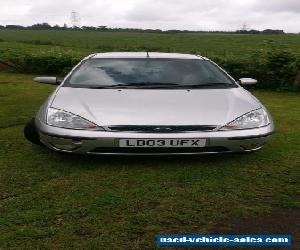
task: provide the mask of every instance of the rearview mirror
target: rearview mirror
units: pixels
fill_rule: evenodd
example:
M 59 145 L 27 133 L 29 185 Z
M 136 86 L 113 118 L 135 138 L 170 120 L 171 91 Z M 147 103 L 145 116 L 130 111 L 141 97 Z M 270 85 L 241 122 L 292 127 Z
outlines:
M 257 84 L 257 80 L 250 78 L 240 78 L 238 82 L 242 85 L 253 85 Z
M 54 85 L 57 85 L 61 83 L 61 81 L 56 78 L 58 77 L 36 77 L 32 80 L 39 83 L 42 83 Z

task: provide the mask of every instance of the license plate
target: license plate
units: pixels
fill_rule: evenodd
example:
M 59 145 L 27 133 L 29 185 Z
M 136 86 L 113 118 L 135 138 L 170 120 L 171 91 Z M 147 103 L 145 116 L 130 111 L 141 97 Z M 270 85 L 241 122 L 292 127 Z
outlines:
M 206 144 L 206 139 L 120 139 L 119 142 L 119 146 L 122 147 L 155 147 L 159 148 L 160 147 L 204 147 Z

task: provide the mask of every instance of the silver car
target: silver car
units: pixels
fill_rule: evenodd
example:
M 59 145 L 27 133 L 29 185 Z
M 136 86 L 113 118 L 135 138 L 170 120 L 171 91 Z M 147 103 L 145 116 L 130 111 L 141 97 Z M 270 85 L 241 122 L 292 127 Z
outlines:
M 26 138 L 31 142 L 44 145 L 51 149 L 61 152 L 95 154 L 194 154 L 256 151 L 262 147 L 270 137 L 274 130 L 272 119 L 265 107 L 252 95 L 240 85 L 253 85 L 257 81 L 248 77 L 236 81 L 214 62 L 202 56 L 186 54 L 143 52 L 134 53 L 130 52 L 119 53 L 115 52 L 93 54 L 85 58 L 61 81 L 54 77 L 38 77 L 34 79 L 36 82 L 59 85 L 54 92 L 40 108 L 36 116 L 25 126 L 24 133 Z

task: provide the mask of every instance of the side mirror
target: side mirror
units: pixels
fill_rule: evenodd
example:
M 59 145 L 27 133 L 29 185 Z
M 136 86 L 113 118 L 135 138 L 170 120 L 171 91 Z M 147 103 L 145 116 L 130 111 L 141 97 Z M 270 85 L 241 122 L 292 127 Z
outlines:
M 39 83 L 41 83 L 55 85 L 59 85 L 61 82 L 61 80 L 58 80 L 57 77 L 36 77 L 32 80 Z
M 239 84 L 247 86 L 252 85 L 258 84 L 257 83 L 258 81 L 254 79 L 250 78 L 242 78 L 238 80 Z

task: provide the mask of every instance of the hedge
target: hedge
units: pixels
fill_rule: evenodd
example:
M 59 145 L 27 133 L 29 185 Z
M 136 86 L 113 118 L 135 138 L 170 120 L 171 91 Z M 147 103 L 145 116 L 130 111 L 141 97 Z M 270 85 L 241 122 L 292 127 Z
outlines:
M 244 60 L 240 60 L 221 58 L 216 57 L 212 59 L 215 61 L 227 71 L 231 75 L 236 79 L 244 77 L 251 77 L 257 79 L 259 83 L 255 87 L 263 89 L 281 90 L 300 91 L 300 59 L 295 56 L 291 52 L 283 50 L 275 50 L 273 51 L 269 51 L 265 53 L 254 53 Z
M 260 82 L 256 86 L 256 88 L 279 90 L 283 90 L 300 91 L 300 59 L 291 52 L 287 50 L 283 50 L 273 49 L 275 50 L 261 51 L 256 51 L 249 55 L 245 55 L 243 60 L 232 57 L 221 57 L 215 56 L 210 58 L 222 67 L 231 75 L 236 79 L 243 77 L 250 77 L 255 78 Z M 61 51 L 58 52 L 54 50 L 46 51 L 38 51 L 34 53 L 30 53 L 25 51 L 7 50 L 2 49 L 0 52 L 0 61 L 13 66 L 13 70 L 24 73 L 43 74 L 51 74 L 64 75 L 76 64 L 81 60 L 84 55 L 81 53 L 75 53 L 71 50 Z

